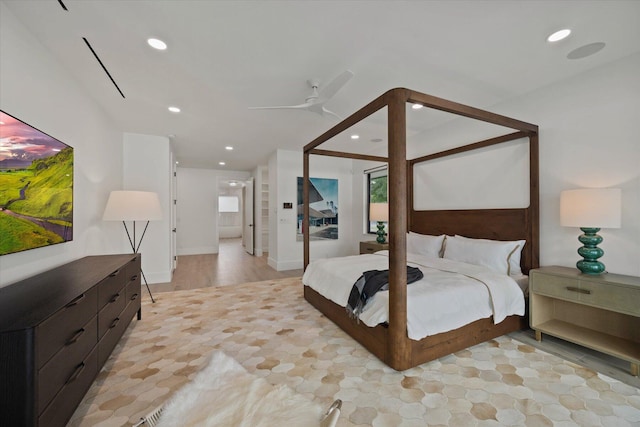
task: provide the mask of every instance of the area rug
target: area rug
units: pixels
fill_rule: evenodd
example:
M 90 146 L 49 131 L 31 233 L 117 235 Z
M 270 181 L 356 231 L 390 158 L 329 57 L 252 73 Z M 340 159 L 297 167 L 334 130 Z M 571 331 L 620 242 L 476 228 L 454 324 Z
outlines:
M 322 411 L 319 405 L 297 394 L 285 385 L 272 386 L 265 379 L 250 374 L 234 360 L 220 351 L 216 351 L 212 355 L 206 367 L 199 372 L 195 378 L 175 393 L 163 407 L 163 411 L 156 427 L 192 426 L 213 427 L 267 427 L 278 426 L 301 427 L 319 427 L 322 419 Z
M 393 371 L 347 335 L 303 299 L 300 278 L 291 278 L 235 286 L 163 293 L 157 295 L 155 304 L 143 299 L 143 320 L 133 322 L 71 420 L 69 426 L 129 426 L 168 399 L 202 369 L 214 351 L 222 351 L 242 365 L 247 371 L 275 385 L 285 385 L 326 409 L 336 398 L 344 401 L 338 426 L 408 427 L 413 426 L 640 426 L 640 390 L 504 336 L 402 372 Z

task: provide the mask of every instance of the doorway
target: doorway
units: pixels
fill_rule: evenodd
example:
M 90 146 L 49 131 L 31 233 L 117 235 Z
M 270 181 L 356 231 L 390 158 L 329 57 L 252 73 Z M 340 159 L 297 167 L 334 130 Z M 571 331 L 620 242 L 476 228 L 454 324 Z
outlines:
M 249 254 L 253 255 L 254 239 L 253 212 L 253 177 L 246 180 L 221 178 L 218 182 L 218 199 L 217 203 L 218 207 L 217 211 L 218 219 L 218 241 L 219 255 L 224 251 L 237 250 L 234 246 L 237 245 Z

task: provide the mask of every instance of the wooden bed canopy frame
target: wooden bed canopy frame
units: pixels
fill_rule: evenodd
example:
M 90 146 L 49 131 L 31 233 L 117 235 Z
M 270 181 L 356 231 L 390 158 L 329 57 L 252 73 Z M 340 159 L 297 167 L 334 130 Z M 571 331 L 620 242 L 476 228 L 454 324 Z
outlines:
M 309 230 L 309 159 L 311 155 L 318 155 L 384 162 L 388 164 L 389 238 L 389 324 L 370 327 L 349 318 L 344 308 L 327 299 L 309 287 L 304 285 L 305 299 L 380 359 L 395 370 L 402 371 L 527 326 L 526 317 L 510 316 L 494 326 L 492 318 L 482 319 L 455 330 L 427 337 L 419 341 L 409 339 L 407 334 L 406 235 L 408 231 L 436 235 L 445 234 L 499 240 L 527 240 L 522 252 L 521 265 L 524 273 L 539 266 L 539 179 L 538 126 L 486 111 L 404 88 L 396 88 L 386 92 L 305 146 L 303 157 L 303 216 L 303 230 Z M 444 210 L 416 211 L 413 207 L 413 166 L 429 160 L 528 137 L 529 147 L 529 170 L 530 202 L 527 208 Z M 431 108 L 505 127 L 515 132 L 411 160 L 406 160 L 406 103 L 415 103 Z M 388 121 L 388 157 L 375 156 L 317 149 L 320 145 L 386 106 Z M 310 263 L 310 233 L 304 233 L 304 269 Z

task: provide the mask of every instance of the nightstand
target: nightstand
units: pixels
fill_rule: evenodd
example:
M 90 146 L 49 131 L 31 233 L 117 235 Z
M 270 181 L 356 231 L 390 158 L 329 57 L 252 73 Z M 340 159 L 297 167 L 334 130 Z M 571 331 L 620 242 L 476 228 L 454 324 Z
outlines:
M 389 243 L 382 243 L 382 244 L 375 241 L 369 241 L 365 242 L 360 242 L 360 254 L 364 254 L 373 253 L 382 250 L 388 250 L 389 248 Z
M 537 340 L 541 340 L 544 333 L 611 355 L 630 362 L 631 375 L 638 376 L 640 363 L 640 277 L 607 273 L 600 275 L 586 275 L 573 268 L 553 266 L 530 270 L 529 283 L 530 325 L 535 331 Z

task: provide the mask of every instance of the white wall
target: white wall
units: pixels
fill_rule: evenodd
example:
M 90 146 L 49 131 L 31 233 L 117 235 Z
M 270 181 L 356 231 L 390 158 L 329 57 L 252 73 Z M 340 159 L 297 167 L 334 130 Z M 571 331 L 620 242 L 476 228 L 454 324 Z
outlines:
M 36 39 L 26 29 L 4 4 L 0 2 L 0 109 L 74 147 L 74 236 L 72 242 L 41 248 L 0 257 L 0 286 L 6 285 L 86 255 L 118 252 L 120 248 L 119 235 L 111 232 L 111 225 L 102 221 L 102 214 L 110 191 L 122 187 L 122 133 L 95 103 Z
M 278 271 L 303 268 L 303 242 L 296 241 L 297 209 L 297 177 L 303 177 L 302 159 L 303 153 L 278 149 L 269 161 L 270 201 L 270 235 L 276 238 L 269 238 L 269 265 Z M 310 178 L 331 178 L 338 179 L 338 202 L 339 232 L 337 240 L 311 241 L 310 246 L 310 258 L 315 259 L 354 254 L 352 191 L 352 161 L 348 159 L 340 159 L 321 156 L 313 156 L 310 161 Z M 283 209 L 284 202 L 292 202 L 294 209 Z M 278 173 L 271 174 L 274 167 Z
M 219 252 L 218 212 L 217 207 L 219 191 L 218 186 L 219 180 L 228 179 L 245 180 L 249 178 L 249 172 L 188 168 L 179 167 L 177 171 L 178 202 L 177 207 L 177 237 L 178 255 L 208 254 Z
M 640 276 L 640 145 L 637 128 L 640 118 L 640 53 L 619 61 L 595 69 L 576 77 L 535 91 L 512 101 L 485 109 L 539 125 L 540 132 L 540 265 L 560 265 L 573 267 L 580 258 L 576 251 L 581 244 L 576 240 L 581 231 L 577 228 L 561 227 L 559 219 L 559 195 L 562 190 L 583 187 L 613 187 L 622 189 L 622 229 L 601 229 L 604 241 L 600 246 L 606 251 L 602 259 L 609 272 Z M 468 137 L 463 122 L 454 121 L 429 133 L 429 137 L 438 147 L 425 152 L 432 152 L 451 147 L 451 141 L 460 141 L 459 136 Z M 365 168 L 372 166 L 361 162 L 354 162 L 354 182 Z M 487 169 L 484 162 L 468 163 L 468 177 L 474 177 L 474 168 Z M 362 185 L 354 185 L 354 202 L 364 199 Z M 355 220 L 362 214 L 355 211 Z
M 600 67 L 566 81 L 538 90 L 512 102 L 501 105 L 495 111 L 502 114 L 510 111 L 512 115 L 540 125 L 540 152 L 541 264 L 573 266 L 580 258 L 576 251 L 581 244 L 576 240 L 581 231 L 577 228 L 561 227 L 559 219 L 559 195 L 562 190 L 584 187 L 613 187 L 622 189 L 622 229 L 603 229 L 599 234 L 605 239 L 601 245 L 605 252 L 602 260 L 610 272 L 640 276 L 640 138 L 637 130 L 640 117 L 640 53 L 606 66 Z
M 128 190 L 157 192 L 163 212 L 163 220 L 150 222 L 139 251 L 142 255 L 142 269 L 148 283 L 163 283 L 170 282 L 172 277 L 171 232 L 172 225 L 171 216 L 171 191 L 173 166 L 170 141 L 168 137 L 126 133 L 123 137 L 123 189 Z M 118 230 L 114 231 L 122 237 L 125 244 L 125 252 L 130 252 L 130 247 L 121 223 Z M 138 240 L 144 228 L 145 222 L 140 221 L 136 224 Z

